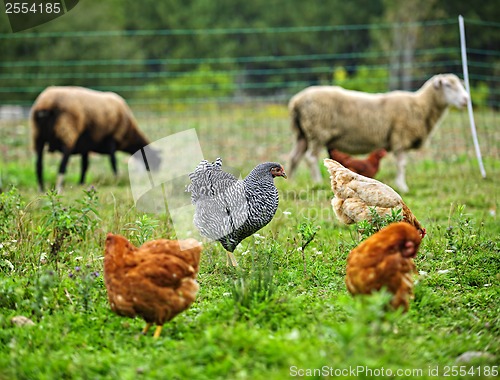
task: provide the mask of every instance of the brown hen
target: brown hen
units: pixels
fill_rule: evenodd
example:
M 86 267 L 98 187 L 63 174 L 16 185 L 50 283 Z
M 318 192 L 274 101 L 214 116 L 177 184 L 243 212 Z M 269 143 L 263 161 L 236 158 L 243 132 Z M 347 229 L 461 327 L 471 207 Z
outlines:
M 409 301 L 413 294 L 413 284 L 412 273 L 416 271 L 413 259 L 416 255 L 421 241 L 421 236 L 415 228 L 406 222 L 397 222 L 389 225 L 373 235 L 352 250 L 347 259 L 346 285 L 350 293 L 354 295 L 361 294 L 369 294 L 384 287 L 394 295 L 390 303 L 394 308 L 403 307 L 406 312 L 409 308 Z
M 423 238 L 427 232 L 404 202 L 399 194 L 390 187 L 377 180 L 360 175 L 346 168 L 336 161 L 329 159 L 325 159 L 324 164 L 330 174 L 331 182 L 331 186 L 334 196 L 331 203 L 334 211 L 337 217 L 342 223 L 349 224 L 356 223 L 365 220 L 372 221 L 372 215 L 371 209 L 373 209 L 381 216 L 390 215 L 393 209 L 401 209 L 403 220 L 417 228 Z
M 178 241 L 162 239 L 146 242 L 139 248 L 132 245 L 125 237 L 108 233 L 105 246 L 104 271 L 104 278 L 110 305 L 112 310 L 119 315 L 130 317 L 141 316 L 147 323 L 143 331 L 145 335 L 152 324 L 156 324 L 155 338 L 160 336 L 163 324 L 173 318 L 178 314 L 188 308 L 194 300 L 199 288 L 196 278 L 199 267 L 201 248 L 200 243 L 193 239 Z
M 353 157 L 348 154 L 335 149 L 328 149 L 330 158 L 338 162 L 347 168 L 354 172 L 359 174 L 370 178 L 374 178 L 377 173 L 379 169 L 381 159 L 386 156 L 387 153 L 385 149 L 379 149 L 374 151 L 365 159 L 360 159 Z

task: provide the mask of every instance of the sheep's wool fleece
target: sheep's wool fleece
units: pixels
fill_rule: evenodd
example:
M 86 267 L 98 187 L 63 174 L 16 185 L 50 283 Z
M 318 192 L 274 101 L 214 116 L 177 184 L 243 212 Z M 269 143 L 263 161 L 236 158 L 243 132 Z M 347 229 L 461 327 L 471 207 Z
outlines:
M 40 110 L 57 110 L 58 120 L 54 128 L 55 135 L 68 147 L 72 147 L 87 127 L 91 138 L 95 141 L 101 141 L 107 136 L 112 135 L 120 150 L 131 129 L 140 134 L 135 119 L 130 109 L 123 98 L 112 92 L 103 92 L 85 88 L 72 86 L 64 87 L 52 86 L 43 91 L 35 101 L 32 112 Z M 33 133 L 36 141 L 38 132 L 35 127 Z
M 187 189 L 191 194 L 191 199 L 195 207 L 194 223 L 202 235 L 211 239 L 219 241 L 227 251 L 232 252 L 241 241 L 259 230 L 271 221 L 277 211 L 279 200 L 278 191 L 274 184 L 273 176 L 270 171 L 272 167 L 281 167 L 278 163 L 267 162 L 256 166 L 245 179 L 239 180 L 233 175 L 222 170 L 222 160 L 218 158 L 212 164 L 204 159 L 190 176 L 191 182 Z
M 434 85 L 439 79 L 454 83 L 457 92 L 466 94 L 458 79 L 453 73 L 431 77 L 417 92 L 397 91 L 375 94 L 349 90 L 336 86 L 311 86 L 301 91 L 290 99 L 289 108 L 292 118 L 292 126 L 297 134 L 303 133 L 309 142 L 315 144 L 318 148 L 328 144 L 330 148 L 334 148 L 349 154 L 364 154 L 380 148 L 390 151 L 406 150 L 419 148 L 429 134 L 442 118 L 450 105 L 445 98 L 443 87 Z

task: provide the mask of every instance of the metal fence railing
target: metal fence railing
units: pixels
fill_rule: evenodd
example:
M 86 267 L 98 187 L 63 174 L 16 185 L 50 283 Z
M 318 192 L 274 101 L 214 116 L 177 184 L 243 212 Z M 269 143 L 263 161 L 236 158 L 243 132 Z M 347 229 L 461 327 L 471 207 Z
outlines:
M 76 85 L 117 92 L 128 101 L 141 124 L 153 138 L 160 138 L 169 133 L 192 127 L 196 128 L 214 152 L 230 155 L 242 140 L 248 149 L 248 156 L 286 155 L 291 145 L 286 103 L 293 94 L 307 86 L 317 84 L 336 84 L 368 92 L 383 92 L 394 89 L 417 90 L 426 79 L 437 73 L 452 72 L 462 77 L 458 23 L 456 18 L 415 23 L 243 29 L 99 31 L 0 34 L 0 43 L 5 54 L 0 64 L 0 135 L 5 135 L 12 125 L 27 127 L 27 113 L 36 96 L 49 85 Z M 500 167 L 500 135 L 497 110 L 500 106 L 500 50 L 499 23 L 465 20 L 468 35 L 473 36 L 476 30 L 487 28 L 496 39 L 484 47 L 471 38 L 467 41 L 470 84 L 479 138 L 487 169 Z M 433 138 L 433 143 L 416 156 L 438 160 L 448 159 L 472 161 L 474 156 L 466 112 L 451 112 Z M 221 40 L 232 40 L 231 48 L 216 49 Z M 401 36 L 413 36 L 412 43 L 405 43 Z M 158 49 L 136 49 L 154 44 Z M 315 40 L 314 48 L 308 43 Z

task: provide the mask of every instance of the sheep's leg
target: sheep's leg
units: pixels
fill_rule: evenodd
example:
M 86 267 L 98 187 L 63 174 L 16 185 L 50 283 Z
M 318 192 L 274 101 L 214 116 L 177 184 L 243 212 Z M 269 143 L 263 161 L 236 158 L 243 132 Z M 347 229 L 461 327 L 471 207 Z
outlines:
M 62 186 L 64 181 L 64 177 L 66 170 L 67 165 L 72 151 L 70 148 L 65 147 L 63 150 L 63 156 L 59 169 L 59 171 L 56 184 L 56 190 L 59 194 L 62 190 Z
M 110 160 L 113 172 L 116 178 L 117 175 L 117 171 L 116 154 L 116 143 L 113 139 L 110 143 Z
M 305 158 L 308 165 L 310 169 L 313 180 L 317 183 L 320 183 L 322 180 L 321 173 L 318 164 L 319 151 L 320 149 L 315 144 L 307 150 L 305 154 Z
M 291 178 L 303 156 L 307 149 L 307 140 L 303 137 L 299 137 L 296 142 L 296 143 L 289 156 L 289 164 L 287 168 L 287 174 L 289 178 Z
M 82 186 L 85 182 L 85 178 L 88 167 L 88 152 L 84 153 L 82 153 L 81 170 L 81 174 L 80 183 Z
M 113 172 L 116 177 L 117 175 L 117 166 L 115 153 L 111 153 L 110 156 L 110 160 Z
M 396 185 L 401 192 L 405 193 L 409 191 L 409 189 L 406 183 L 405 178 L 405 170 L 407 162 L 407 153 L 404 151 L 399 151 L 395 153 L 397 164 L 397 173 L 395 183 L 396 181 Z
M 44 187 L 43 174 L 43 151 L 45 143 L 39 137 L 36 142 L 36 151 L 37 155 L 36 166 L 36 171 L 39 188 L 39 191 L 43 191 Z

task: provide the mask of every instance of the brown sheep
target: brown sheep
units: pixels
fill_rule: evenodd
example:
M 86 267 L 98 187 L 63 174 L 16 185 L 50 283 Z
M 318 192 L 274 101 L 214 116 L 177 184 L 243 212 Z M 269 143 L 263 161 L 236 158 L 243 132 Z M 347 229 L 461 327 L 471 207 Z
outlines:
M 30 119 L 33 135 L 34 147 L 37 154 L 36 169 L 39 188 L 43 191 L 43 150 L 47 143 L 50 152 L 59 151 L 64 154 L 59 169 L 56 190 L 61 190 L 68 160 L 71 154 L 82 154 L 82 162 L 80 183 L 83 184 L 88 166 L 88 152 L 95 152 L 103 154 L 109 154 L 113 171 L 117 175 L 115 151 L 122 151 L 132 154 L 143 148 L 150 143 L 145 136 L 139 129 L 136 121 L 130 109 L 123 98 L 112 92 L 103 92 L 80 87 L 61 87 L 53 86 L 46 89 L 38 96 L 31 110 Z M 149 161 L 147 165 L 154 169 L 158 169 L 161 160 L 157 153 L 151 150 L 152 154 L 148 154 Z
M 329 150 L 336 149 L 351 154 L 365 154 L 377 149 L 384 149 L 395 153 L 397 160 L 397 170 L 396 185 L 403 192 L 409 191 L 405 179 L 406 151 L 420 148 L 431 132 L 443 117 L 450 106 L 461 108 L 467 104 L 468 95 L 458 77 L 452 74 L 442 74 L 431 77 L 417 92 L 395 91 L 379 94 L 371 94 L 343 89 L 337 86 L 313 86 L 303 90 L 290 99 L 289 106 L 292 126 L 295 136 L 295 145 L 290 155 L 289 172 L 292 176 L 304 154 L 316 183 L 322 181 L 318 165 L 319 154 L 326 145 Z

